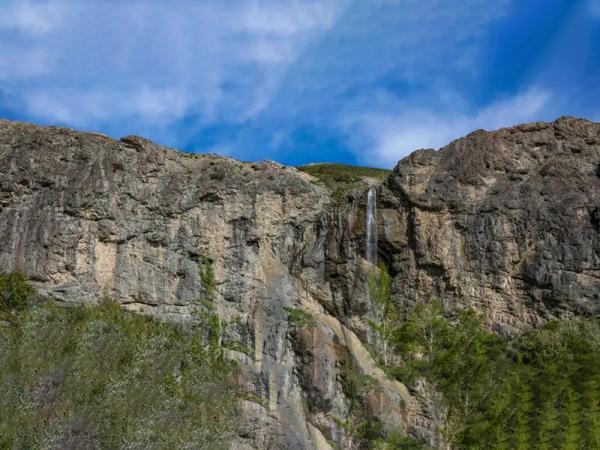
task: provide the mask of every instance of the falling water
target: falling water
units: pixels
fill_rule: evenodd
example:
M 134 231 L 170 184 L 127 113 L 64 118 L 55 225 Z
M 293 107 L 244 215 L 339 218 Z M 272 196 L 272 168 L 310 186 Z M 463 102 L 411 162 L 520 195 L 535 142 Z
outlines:
M 367 200 L 366 223 L 366 259 L 373 264 L 377 264 L 378 253 L 377 246 L 378 242 L 376 216 L 376 189 L 372 186 L 368 192 Z
M 372 187 L 368 190 L 367 200 L 366 223 L 366 247 L 365 256 L 367 261 L 375 265 L 377 264 L 378 252 L 377 220 L 376 213 L 376 189 Z M 367 325 L 366 330 L 366 334 L 367 342 L 371 345 L 374 341 L 373 331 L 370 325 Z M 368 295 L 369 300 L 368 305 L 367 318 L 369 321 L 374 320 L 373 306 L 371 305 L 370 292 Z

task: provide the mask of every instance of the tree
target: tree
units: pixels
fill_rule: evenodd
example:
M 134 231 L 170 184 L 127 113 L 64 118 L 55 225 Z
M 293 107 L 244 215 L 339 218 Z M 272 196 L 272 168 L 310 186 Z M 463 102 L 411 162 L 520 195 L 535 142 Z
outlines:
M 381 262 L 378 268 L 371 271 L 368 276 L 368 280 L 370 299 L 375 309 L 375 320 L 370 321 L 370 325 L 377 333 L 382 343 L 383 364 L 387 367 L 389 360 L 389 344 L 392 334 L 393 320 L 392 316 L 393 308 L 393 304 L 391 292 L 391 278 L 385 264 Z
M 581 427 L 580 420 L 582 411 L 580 409 L 579 399 L 577 394 L 571 385 L 567 384 L 564 390 L 564 426 L 562 448 L 566 450 L 575 450 L 583 448 L 582 444 Z
M 217 358 L 223 358 L 222 338 L 223 332 L 223 325 L 221 319 L 221 313 L 218 302 L 216 302 L 216 285 L 213 265 L 213 261 L 207 254 L 202 254 L 199 266 L 199 272 L 202 284 L 202 298 L 198 299 L 198 304 L 196 308 L 196 316 L 200 325 L 204 330 L 210 353 Z
M 598 375 L 595 375 L 583 384 L 582 397 L 582 404 L 584 413 L 583 418 L 583 427 L 586 431 L 586 436 L 587 448 L 600 448 L 600 407 L 599 403 L 600 397 L 600 385 L 598 381 Z
M 532 447 L 531 424 L 531 420 L 533 408 L 533 396 L 529 380 L 529 372 L 526 370 L 516 370 L 514 378 L 515 404 L 514 427 L 513 433 L 515 444 L 514 448 L 518 450 L 527 450 Z
M 555 360 L 548 362 L 541 373 L 538 373 L 537 379 L 543 378 L 544 382 L 540 384 L 539 391 L 539 397 L 542 401 L 538 407 L 537 422 L 537 435 L 540 450 L 551 450 L 556 448 L 556 436 L 559 428 L 559 424 L 558 385 L 556 381 L 560 378 L 559 368 Z

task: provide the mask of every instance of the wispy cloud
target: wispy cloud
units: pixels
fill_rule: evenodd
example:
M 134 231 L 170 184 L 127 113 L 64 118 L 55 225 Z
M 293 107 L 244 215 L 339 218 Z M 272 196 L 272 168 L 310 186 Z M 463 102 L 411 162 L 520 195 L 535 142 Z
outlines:
M 536 119 L 538 115 L 548 104 L 552 97 L 551 93 L 535 88 L 531 88 L 514 96 L 498 100 L 472 112 L 456 113 L 447 109 L 435 111 L 409 108 L 395 114 L 373 112 L 349 118 L 346 124 L 359 132 L 355 145 L 362 161 L 390 167 L 403 157 L 420 148 L 440 148 L 455 139 L 465 135 L 474 130 L 483 128 L 490 130 Z
M 439 146 L 475 128 L 491 128 L 549 116 L 549 112 L 590 111 L 598 70 L 594 42 L 585 43 L 586 36 L 593 36 L 588 5 L 597 13 L 599 0 L 579 1 L 576 9 L 566 0 L 543 7 L 557 18 L 537 30 L 537 9 L 516 0 L 463 0 L 459 7 L 454 0 L 216 0 L 147 1 L 5 0 L 0 2 L 0 115 L 102 131 L 112 135 L 142 134 L 165 144 L 190 149 L 222 149 L 242 159 L 266 158 L 295 163 L 330 159 L 390 166 L 397 158 L 418 147 Z M 510 22 L 496 43 L 491 32 L 506 20 Z M 513 40 L 513 52 L 489 52 Z M 519 56 L 534 47 L 535 55 Z M 535 32 L 512 38 L 522 30 Z
M 76 2 L 65 0 L 50 3 L 10 1 L 1 8 L 0 29 L 17 29 L 21 34 L 0 44 L 4 54 L 0 66 L 0 76 L 11 88 L 19 108 L 35 118 L 83 127 L 104 126 L 129 120 L 140 121 L 139 126 L 158 125 L 165 127 L 187 115 L 194 115 L 204 123 L 218 120 L 245 121 L 267 106 L 279 78 L 311 39 L 333 25 L 342 1 L 260 1 L 203 2 L 153 3 L 137 0 L 129 2 Z
M 53 4 L 49 2 L 30 1 L 27 0 L 18 2 L 11 1 L 5 2 L 0 6 L 0 29 L 7 29 L 13 31 L 28 33 L 38 35 L 46 33 L 58 26 L 63 12 L 61 4 Z

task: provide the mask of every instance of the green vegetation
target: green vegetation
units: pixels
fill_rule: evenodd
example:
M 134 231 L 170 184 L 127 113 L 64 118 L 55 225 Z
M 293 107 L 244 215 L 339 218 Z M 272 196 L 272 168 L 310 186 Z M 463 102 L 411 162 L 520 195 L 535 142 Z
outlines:
M 411 438 L 401 433 L 396 432 L 384 438 L 380 438 L 376 439 L 370 443 L 370 448 L 377 450 L 424 450 L 429 448 L 425 443 L 419 440 Z
M 345 431 L 345 443 L 347 448 L 354 448 L 355 442 L 371 442 L 381 437 L 381 430 L 380 423 L 370 417 L 367 413 L 366 398 L 377 390 L 379 386 L 373 378 L 367 375 L 359 374 L 355 369 L 350 361 L 346 361 L 341 368 L 341 376 L 340 380 L 345 397 L 348 402 L 348 414 L 345 420 L 334 417 L 335 422 Z
M 486 330 L 479 316 L 473 310 L 461 310 L 449 315 L 437 300 L 415 307 L 407 319 L 392 297 L 390 290 L 390 277 L 382 266 L 369 275 L 369 287 L 376 318 L 372 325 L 378 336 L 377 345 L 385 344 L 380 362 L 388 374 L 410 386 L 418 379 L 425 379 L 431 395 L 441 399 L 447 414 L 445 427 L 439 430 L 453 448 L 486 449 L 565 449 L 600 448 L 600 322 L 594 319 L 568 320 L 550 323 L 541 329 L 532 331 L 512 339 L 501 338 Z M 400 436 L 386 436 L 370 442 L 372 448 L 421 448 L 422 444 Z
M 324 186 L 334 193 L 334 197 L 339 199 L 346 193 L 355 189 L 364 189 L 368 187 L 367 183 L 365 182 L 364 178 L 371 178 L 382 181 L 392 172 L 386 169 L 372 168 L 330 163 L 322 163 L 320 164 L 312 164 L 298 167 L 298 169 L 313 176 L 318 179 L 319 184 Z
M 374 309 L 375 320 L 370 321 L 369 325 L 377 334 L 380 340 L 382 347 L 383 364 L 387 366 L 389 358 L 389 343 L 392 336 L 394 321 L 392 296 L 391 293 L 391 278 L 383 261 L 377 269 L 371 271 L 368 276 L 368 280 L 370 300 Z
M 443 395 L 448 414 L 447 428 L 443 431 L 447 439 L 457 448 L 494 449 L 562 448 L 566 449 L 599 448 L 600 436 L 600 322 L 592 320 L 553 322 L 541 329 L 527 333 L 512 340 L 502 339 L 486 331 L 475 313 L 469 309 L 446 317 L 439 303 L 433 302 L 416 308 L 407 321 L 399 324 L 395 330 L 394 343 L 398 351 L 405 359 L 401 366 L 390 369 L 398 379 L 409 383 L 417 377 L 424 377 Z
M 288 320 L 291 326 L 300 328 L 305 327 L 311 327 L 315 325 L 315 320 L 313 316 L 309 313 L 303 310 L 298 308 L 293 308 L 287 307 L 283 309 L 286 311 Z
M 27 283 L 23 274 L 19 272 L 12 272 L 14 273 L 0 274 L 0 309 L 5 311 L 21 309 L 25 308 L 35 293 L 35 290 Z
M 214 270 L 213 265 L 213 261 L 207 254 L 203 253 L 200 257 L 199 268 L 199 272 L 202 284 L 204 298 L 207 300 L 213 301 L 215 296 L 216 288 Z
M 369 397 L 379 395 L 381 388 L 377 380 L 368 375 L 359 373 L 353 365 L 351 358 L 342 363 L 340 374 L 340 380 L 345 397 L 347 401 L 348 413 L 345 419 L 334 417 L 335 422 L 344 430 L 345 437 L 344 448 L 365 448 L 381 450 L 417 450 L 426 448 L 423 442 L 411 438 L 400 432 L 389 433 L 384 431 L 381 423 L 369 413 Z
M 197 321 L 197 328 L 201 329 L 204 336 L 205 342 L 208 342 L 210 352 L 220 358 L 224 356 L 222 343 L 223 327 L 221 321 L 221 315 L 219 314 L 218 305 L 215 301 L 216 289 L 216 284 L 212 259 L 205 254 L 202 254 L 199 265 L 199 272 L 202 284 L 202 297 L 197 302 L 195 313 Z
M 124 311 L 115 303 L 110 301 L 98 306 L 88 307 L 59 308 L 51 304 L 31 305 L 12 315 L 10 322 L 0 327 L 0 449 L 86 448 L 125 449 L 201 448 L 210 449 L 227 448 L 237 425 L 237 400 L 242 396 L 234 384 L 235 368 L 223 359 L 207 339 L 201 326 L 188 329 Z

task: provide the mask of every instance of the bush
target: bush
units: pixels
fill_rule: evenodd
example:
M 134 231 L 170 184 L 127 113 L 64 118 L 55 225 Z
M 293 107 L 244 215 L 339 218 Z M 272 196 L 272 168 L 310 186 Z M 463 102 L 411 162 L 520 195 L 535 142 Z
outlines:
M 315 325 L 315 320 L 312 315 L 301 309 L 297 308 L 292 308 L 286 307 L 285 309 L 287 316 L 289 322 L 292 326 L 301 328 L 304 327 L 311 327 Z
M 124 311 L 113 301 L 99 306 L 87 307 L 61 308 L 48 304 L 22 310 L 14 326 L 0 328 L 0 448 L 75 448 L 140 449 L 179 448 L 212 449 L 229 448 L 237 426 L 239 393 L 234 381 L 236 373 L 232 364 L 214 356 L 207 350 L 202 330 L 196 328 L 188 329 Z
M 365 189 L 369 187 L 363 178 L 370 178 L 382 181 L 391 174 L 391 170 L 366 167 L 361 167 L 341 164 L 327 163 L 311 164 L 298 167 L 299 170 L 309 174 L 316 178 L 318 183 L 329 189 L 332 193 L 335 200 L 342 200 L 346 193 L 355 189 Z
M 19 272 L 13 272 L 6 274 L 0 274 L 0 309 L 10 310 L 17 309 L 22 309 L 27 306 L 28 303 L 35 293 L 35 289 L 28 284 L 23 274 Z

